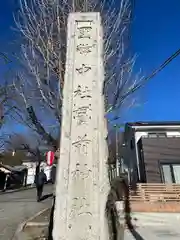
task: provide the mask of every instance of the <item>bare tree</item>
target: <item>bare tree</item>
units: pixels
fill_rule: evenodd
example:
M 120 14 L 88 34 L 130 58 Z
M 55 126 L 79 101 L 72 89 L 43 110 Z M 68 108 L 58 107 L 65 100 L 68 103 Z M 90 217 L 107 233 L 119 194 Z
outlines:
M 138 76 L 133 74 L 133 68 L 135 63 L 136 57 L 130 55 L 129 49 L 130 33 L 130 28 L 132 17 L 132 0 L 111 1 L 97 0 L 19 0 L 19 12 L 16 14 L 15 19 L 18 30 L 21 34 L 22 39 L 21 44 L 21 56 L 18 55 L 24 70 L 17 74 L 13 84 L 15 86 L 11 90 L 11 98 L 10 105 L 14 107 L 13 117 L 29 127 L 43 136 L 46 141 L 54 146 L 58 146 L 57 138 L 53 137 L 51 130 L 52 125 L 54 126 L 53 131 L 59 127 L 61 123 L 61 109 L 63 97 L 62 92 L 63 88 L 65 68 L 66 44 L 67 19 L 70 12 L 82 11 L 89 12 L 97 11 L 101 13 L 104 32 L 104 55 L 105 77 L 104 88 L 106 113 L 118 110 L 129 104 L 129 100 L 131 96 L 130 107 L 134 100 L 131 95 L 141 84 L 142 79 Z M 42 116 L 48 117 L 45 121 Z
M 19 0 L 20 9 L 15 19 L 17 27 L 22 36 L 21 45 L 21 56 L 19 56 L 24 70 L 17 74 L 13 84 L 15 86 L 11 90 L 11 103 L 15 108 L 12 116 L 19 120 L 38 133 L 46 140 L 48 144 L 58 147 L 57 138 L 54 137 L 50 128 L 53 125 L 59 128 L 61 121 L 61 110 L 63 98 L 64 72 L 65 74 L 66 49 L 67 21 L 69 13 L 74 12 L 100 12 L 102 18 L 102 22 L 104 33 L 104 60 L 105 74 L 104 91 L 106 112 L 118 111 L 128 104 L 133 93 L 141 83 L 141 78 L 133 75 L 133 68 L 136 58 L 130 56 L 129 49 L 129 31 L 131 22 L 132 8 L 131 0 L 110 0 L 112 1 L 101 0 Z
M 0 152 L 3 152 L 5 147 L 4 138 L 3 136 L 0 136 Z
M 12 133 L 12 134 L 7 136 L 6 139 L 4 136 L 4 147 L 7 152 L 20 151 L 24 151 L 32 155 L 36 161 L 40 159 L 37 158 L 42 158 L 42 153 L 43 155 L 42 148 L 43 147 L 47 149 L 48 149 L 48 147 L 43 140 L 38 134 L 28 134 L 28 136 L 26 136 L 23 134 Z
M 58 120 L 54 111 L 40 99 L 42 98 L 39 95 L 39 90 L 35 84 L 35 82 L 31 82 L 25 81 L 25 75 L 22 73 L 16 73 L 16 76 L 14 77 L 13 86 L 8 89 L 8 102 L 5 107 L 9 109 L 8 117 L 26 126 L 31 132 L 38 133 L 38 135 L 42 137 L 45 142 L 51 145 L 56 149 L 56 146 L 58 146 L 58 142 L 57 137 L 59 134 L 58 128 L 60 119 Z

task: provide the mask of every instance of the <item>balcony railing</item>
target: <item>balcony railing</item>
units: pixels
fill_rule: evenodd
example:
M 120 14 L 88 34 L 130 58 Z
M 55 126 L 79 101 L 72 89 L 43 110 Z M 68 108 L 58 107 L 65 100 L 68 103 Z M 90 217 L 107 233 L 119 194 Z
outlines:
M 129 199 L 130 201 L 134 201 L 153 202 L 180 202 L 180 184 L 158 184 L 160 183 L 154 184 L 149 184 L 151 183 L 143 184 L 139 183 L 138 185 L 137 183 L 137 187 L 136 191 L 131 191 L 130 189 L 130 194 Z

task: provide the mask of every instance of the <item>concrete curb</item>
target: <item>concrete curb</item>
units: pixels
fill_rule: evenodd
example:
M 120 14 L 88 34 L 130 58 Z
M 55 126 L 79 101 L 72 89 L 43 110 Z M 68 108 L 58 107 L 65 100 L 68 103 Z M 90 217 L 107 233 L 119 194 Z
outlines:
M 0 192 L 0 196 L 2 194 L 14 193 L 15 192 L 23 191 L 36 188 L 36 187 L 34 184 L 33 186 L 29 186 L 20 188 L 19 189 L 9 190 L 5 191 L 5 192 L 1 190 Z M 51 184 L 52 183 L 47 182 L 49 183 L 45 184 L 45 186 L 47 186 Z
M 11 193 L 17 192 L 24 191 L 35 188 L 35 186 L 31 186 L 33 187 L 26 187 L 12 190 L 8 190 L 4 192 L 2 191 L 0 191 L 0 195 Z
M 45 227 L 49 225 L 49 222 L 27 222 L 25 226 L 26 227 L 34 227 L 32 226 L 39 227 L 37 226 L 43 227 L 44 226 Z
M 46 208 L 42 210 L 37 213 L 28 219 L 21 223 L 19 225 L 16 231 L 11 240 L 16 240 L 18 239 L 18 235 L 23 231 L 26 226 L 34 226 L 38 226 L 37 222 L 36 225 L 32 225 L 32 223 L 36 223 L 32 221 L 32 220 L 41 214 L 49 209 L 50 208 Z M 41 222 L 39 226 L 48 226 L 46 225 L 42 225 L 42 224 Z M 29 224 L 30 222 L 30 225 Z

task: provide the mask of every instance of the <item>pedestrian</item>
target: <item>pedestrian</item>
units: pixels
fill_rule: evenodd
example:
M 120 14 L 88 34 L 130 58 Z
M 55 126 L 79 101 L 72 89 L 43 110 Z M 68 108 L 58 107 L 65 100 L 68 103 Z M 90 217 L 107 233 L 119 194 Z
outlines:
M 56 166 L 54 163 L 51 169 L 51 183 L 54 184 L 55 184 L 56 174 Z
M 42 170 L 38 173 L 37 174 L 36 181 L 37 197 L 37 202 L 41 202 L 40 201 L 42 197 L 43 189 L 45 182 L 47 182 L 47 178 L 45 172 L 44 174 L 44 169 L 40 169 Z

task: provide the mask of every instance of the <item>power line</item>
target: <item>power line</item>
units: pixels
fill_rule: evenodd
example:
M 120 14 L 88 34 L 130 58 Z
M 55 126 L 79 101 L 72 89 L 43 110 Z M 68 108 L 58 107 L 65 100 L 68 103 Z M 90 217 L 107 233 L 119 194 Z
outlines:
M 142 80 L 144 82 L 145 82 L 151 79 L 161 71 L 170 63 L 179 55 L 180 55 L 180 49 L 179 49 L 174 53 L 167 59 L 156 69 L 147 77 Z
M 167 59 L 156 69 L 148 76 L 142 79 L 142 81 L 136 85 L 135 86 L 135 87 L 128 92 L 123 96 L 122 97 L 120 103 L 121 104 L 125 98 L 129 95 L 133 93 L 139 89 L 141 87 L 148 81 L 158 74 L 161 71 L 170 63 L 179 55 L 180 55 L 180 49 L 179 49 L 174 53 Z
M 136 91 L 141 88 L 144 84 L 155 76 L 160 72 L 169 64 L 177 57 L 180 55 L 180 49 L 179 49 L 175 52 L 168 58 L 157 68 L 148 76 L 144 78 L 129 91 L 124 95 L 122 96 L 118 105 L 118 106 L 113 109 L 113 111 L 119 108 L 119 107 L 128 96 Z M 115 118 L 110 121 L 113 121 L 119 119 L 119 116 L 115 117 Z

